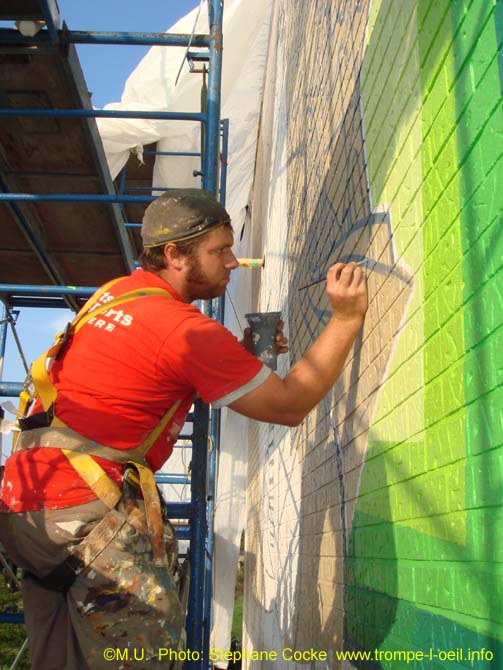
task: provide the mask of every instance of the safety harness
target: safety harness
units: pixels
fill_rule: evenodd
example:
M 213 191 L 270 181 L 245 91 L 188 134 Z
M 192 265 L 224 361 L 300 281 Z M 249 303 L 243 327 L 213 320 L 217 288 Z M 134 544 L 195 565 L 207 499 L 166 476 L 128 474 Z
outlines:
M 158 566 L 166 563 L 166 549 L 163 537 L 163 524 L 160 500 L 153 474 L 146 461 L 145 456 L 169 423 L 183 400 L 178 400 L 169 408 L 141 445 L 134 449 L 122 450 L 111 448 L 86 438 L 70 428 L 53 413 L 58 393 L 49 375 L 50 363 L 60 356 L 71 340 L 90 319 L 117 306 L 143 297 L 156 296 L 173 299 L 167 290 L 150 287 L 134 290 L 99 305 L 99 298 L 124 277 L 120 277 L 102 286 L 86 303 L 67 327 L 55 336 L 54 344 L 31 365 L 29 383 L 21 393 L 18 415 L 18 423 L 21 430 L 15 438 L 13 452 L 36 447 L 58 448 L 66 457 L 75 470 L 94 493 L 111 511 L 86 539 L 75 548 L 65 562 L 44 580 L 49 588 L 60 588 L 63 581 L 67 588 L 89 561 L 83 561 L 84 555 L 89 559 L 105 547 L 118 530 L 117 514 L 114 509 L 122 495 L 122 491 L 93 457 L 97 456 L 127 466 L 124 477 L 141 489 L 144 502 L 147 531 L 150 537 L 154 561 Z M 26 416 L 32 404 L 37 398 L 41 401 L 42 411 L 34 415 Z

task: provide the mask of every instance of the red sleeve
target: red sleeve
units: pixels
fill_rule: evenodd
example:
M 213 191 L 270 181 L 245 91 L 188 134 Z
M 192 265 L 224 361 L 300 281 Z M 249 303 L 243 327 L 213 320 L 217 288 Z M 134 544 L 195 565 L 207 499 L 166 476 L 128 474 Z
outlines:
M 234 335 L 218 322 L 199 313 L 193 313 L 186 318 L 166 340 L 159 354 L 158 365 L 161 371 L 171 369 L 182 382 L 193 388 L 205 402 L 214 402 L 249 384 L 256 377 L 267 377 L 262 373 L 264 365 L 255 357 L 245 350 Z

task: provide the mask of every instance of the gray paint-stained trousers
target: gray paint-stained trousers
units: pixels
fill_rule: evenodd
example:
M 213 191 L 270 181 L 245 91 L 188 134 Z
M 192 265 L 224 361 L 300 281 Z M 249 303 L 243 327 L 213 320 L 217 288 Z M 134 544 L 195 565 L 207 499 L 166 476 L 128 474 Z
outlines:
M 168 662 L 184 644 L 183 626 L 184 621 L 177 588 L 171 570 L 165 565 L 153 565 L 149 535 L 142 531 L 144 523 L 143 501 L 137 500 L 131 516 L 131 504 L 119 503 L 117 510 L 124 518 L 124 524 L 112 539 L 77 578 L 65 593 L 43 587 L 35 578 L 47 576 L 102 520 L 109 510 L 100 501 L 58 510 L 0 514 L 0 540 L 12 560 L 36 577 L 25 576 L 22 581 L 25 619 L 33 670 L 117 670 L 121 668 L 132 670 L 165 670 L 172 665 Z M 176 544 L 170 524 L 165 527 L 165 538 L 173 561 Z

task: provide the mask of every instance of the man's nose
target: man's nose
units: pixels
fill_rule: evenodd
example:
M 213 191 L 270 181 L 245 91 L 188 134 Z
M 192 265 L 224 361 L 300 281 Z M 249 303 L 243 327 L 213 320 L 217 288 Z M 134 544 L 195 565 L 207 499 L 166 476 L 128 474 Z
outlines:
M 239 264 L 237 259 L 231 250 L 229 253 L 227 260 L 226 258 L 225 267 L 227 269 L 231 269 L 231 270 L 236 268 L 240 265 Z

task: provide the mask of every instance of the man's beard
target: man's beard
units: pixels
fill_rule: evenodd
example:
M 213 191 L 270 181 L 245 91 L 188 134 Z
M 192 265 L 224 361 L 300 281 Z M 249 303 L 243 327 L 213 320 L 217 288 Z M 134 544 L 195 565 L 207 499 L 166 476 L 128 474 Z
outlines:
M 221 296 L 226 290 L 220 285 L 216 285 L 211 283 L 207 275 L 205 274 L 197 257 L 194 256 L 189 259 L 189 264 L 187 272 L 186 279 L 190 286 L 194 295 L 193 300 L 200 299 L 210 299 Z
M 186 280 L 192 284 L 198 285 L 201 284 L 206 284 L 208 280 L 202 269 L 198 258 L 194 255 L 188 259 L 189 263 L 187 273 Z

